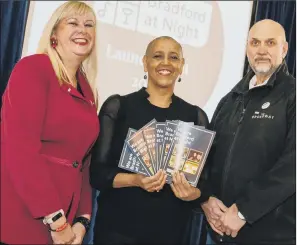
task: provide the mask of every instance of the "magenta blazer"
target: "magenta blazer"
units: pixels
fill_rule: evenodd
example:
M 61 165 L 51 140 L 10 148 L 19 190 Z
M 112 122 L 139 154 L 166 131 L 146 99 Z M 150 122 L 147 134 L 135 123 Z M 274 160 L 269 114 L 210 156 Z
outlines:
M 99 133 L 99 124 L 93 95 L 90 86 L 82 74 L 78 75 L 81 88 L 83 92 L 84 97 L 71 85 L 59 85 L 58 81 L 48 55 L 39 54 L 26 57 L 20 60 L 16 65 L 13 70 L 3 97 L 3 103 L 1 111 L 1 242 L 12 244 L 48 244 L 53 242 L 49 233 L 41 218 L 60 209 L 64 210 L 70 223 L 73 221 L 74 217 L 84 214 L 91 214 L 92 206 L 91 188 L 89 182 L 89 174 L 90 150 Z

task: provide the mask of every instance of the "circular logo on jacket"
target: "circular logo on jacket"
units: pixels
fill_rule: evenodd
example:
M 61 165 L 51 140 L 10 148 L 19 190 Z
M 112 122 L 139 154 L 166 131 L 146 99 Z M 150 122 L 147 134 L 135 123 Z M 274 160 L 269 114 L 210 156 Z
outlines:
M 262 109 L 266 109 L 270 106 L 270 102 L 266 102 L 262 105 Z

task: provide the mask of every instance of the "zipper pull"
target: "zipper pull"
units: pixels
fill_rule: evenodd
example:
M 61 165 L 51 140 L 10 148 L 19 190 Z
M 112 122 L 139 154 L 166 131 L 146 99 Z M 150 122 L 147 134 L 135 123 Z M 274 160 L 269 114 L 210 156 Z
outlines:
M 240 118 L 238 122 L 240 125 L 243 120 L 245 112 L 245 109 L 243 109 L 243 112 L 242 110 Z

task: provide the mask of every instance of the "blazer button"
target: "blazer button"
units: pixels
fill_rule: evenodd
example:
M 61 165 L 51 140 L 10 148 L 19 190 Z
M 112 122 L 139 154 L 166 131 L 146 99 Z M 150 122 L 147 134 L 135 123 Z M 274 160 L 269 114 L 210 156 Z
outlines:
M 76 168 L 77 168 L 79 164 L 76 160 L 74 163 L 73 161 L 73 167 Z

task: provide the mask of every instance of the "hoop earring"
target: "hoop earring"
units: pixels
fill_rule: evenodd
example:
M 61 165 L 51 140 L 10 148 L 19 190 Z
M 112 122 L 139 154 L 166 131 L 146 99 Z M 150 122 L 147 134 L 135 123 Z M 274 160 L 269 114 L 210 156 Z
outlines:
M 52 48 L 56 48 L 56 47 L 58 44 L 57 39 L 53 37 L 50 39 L 50 41 Z
M 181 77 L 179 77 L 178 80 L 178 82 L 181 82 Z
M 147 74 L 145 74 L 144 77 L 145 81 L 147 78 Z

